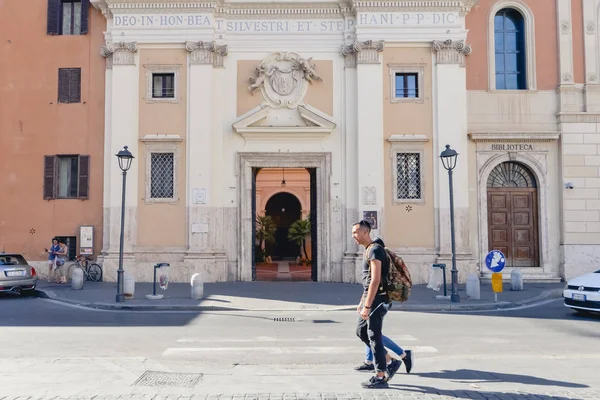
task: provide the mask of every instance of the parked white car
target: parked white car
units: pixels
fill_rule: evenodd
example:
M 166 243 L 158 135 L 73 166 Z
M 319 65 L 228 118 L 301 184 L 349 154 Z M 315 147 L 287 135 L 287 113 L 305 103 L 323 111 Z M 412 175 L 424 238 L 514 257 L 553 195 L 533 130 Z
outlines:
M 600 270 L 574 278 L 568 281 L 563 293 L 564 305 L 579 312 L 586 312 L 593 311 L 600 312 Z

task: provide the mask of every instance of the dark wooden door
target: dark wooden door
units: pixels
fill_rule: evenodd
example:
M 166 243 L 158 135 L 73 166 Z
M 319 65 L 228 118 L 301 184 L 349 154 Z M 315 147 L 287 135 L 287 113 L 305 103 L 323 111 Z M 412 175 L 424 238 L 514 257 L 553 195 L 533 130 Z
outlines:
M 538 257 L 537 208 L 537 192 L 535 188 L 488 188 L 488 232 L 489 250 L 497 249 L 503 252 L 506 258 L 506 267 L 531 267 L 539 265 Z
M 318 260 L 317 245 L 318 241 L 317 216 L 317 168 L 307 168 L 310 175 L 310 211 L 311 233 L 311 279 L 316 282 L 318 279 Z

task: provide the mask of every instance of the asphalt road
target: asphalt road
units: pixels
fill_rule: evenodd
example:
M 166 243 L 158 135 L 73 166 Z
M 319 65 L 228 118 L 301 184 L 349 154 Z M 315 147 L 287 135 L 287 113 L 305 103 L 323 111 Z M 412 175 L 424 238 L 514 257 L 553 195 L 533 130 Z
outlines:
M 230 312 L 188 313 L 94 311 L 34 298 L 15 298 L 0 296 L 0 395 L 25 396 L 78 396 L 136 394 L 252 393 L 361 392 L 360 383 L 370 375 L 354 372 L 352 368 L 363 360 L 365 350 L 354 334 L 356 314 L 351 312 L 252 313 Z M 449 313 L 392 312 L 386 317 L 384 333 L 415 353 L 417 358 L 413 373 L 406 375 L 403 368 L 390 384 L 391 388 L 417 399 L 442 393 L 463 393 L 466 399 L 487 391 L 511 399 L 520 391 L 558 395 L 564 393 L 600 396 L 600 381 L 597 373 L 600 369 L 600 316 L 583 317 L 564 307 L 560 299 L 534 307 L 510 311 Z M 136 381 L 150 371 L 158 372 L 153 381 L 142 384 Z M 185 387 L 185 379 L 196 379 L 191 387 Z

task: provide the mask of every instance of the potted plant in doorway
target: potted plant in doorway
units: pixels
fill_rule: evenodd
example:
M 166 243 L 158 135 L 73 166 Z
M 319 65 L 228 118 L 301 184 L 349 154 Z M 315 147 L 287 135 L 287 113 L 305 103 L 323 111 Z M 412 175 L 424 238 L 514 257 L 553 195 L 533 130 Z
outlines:
M 301 219 L 294 221 L 291 225 L 289 229 L 288 236 L 288 240 L 297 244 L 301 246 L 301 250 L 304 254 L 304 262 L 309 263 L 306 247 L 306 238 L 310 237 L 311 233 L 311 229 L 310 216 L 307 216 L 307 219 Z
M 256 220 L 255 247 L 256 250 L 255 255 L 255 262 L 264 262 L 268 256 L 265 249 L 265 244 L 274 242 L 275 240 L 276 225 L 271 216 L 266 215 L 264 216 L 257 216 Z

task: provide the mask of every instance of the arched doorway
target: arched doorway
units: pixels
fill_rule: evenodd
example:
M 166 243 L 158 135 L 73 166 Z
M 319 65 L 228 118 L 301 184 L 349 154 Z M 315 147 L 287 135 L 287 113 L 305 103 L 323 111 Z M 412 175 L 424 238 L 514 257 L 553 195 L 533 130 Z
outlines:
M 272 255 L 273 260 L 294 259 L 300 254 L 300 249 L 299 245 L 288 240 L 288 235 L 289 229 L 293 222 L 301 218 L 301 214 L 302 210 L 300 202 L 294 195 L 286 192 L 281 192 L 272 196 L 268 201 L 266 205 L 266 215 L 271 216 L 276 225 L 275 242 L 267 245 L 267 253 Z
M 531 170 L 521 163 L 509 161 L 498 165 L 490 172 L 487 182 L 488 236 L 488 251 L 495 249 L 502 251 L 506 258 L 506 267 L 534 267 L 539 266 L 538 228 L 538 203 L 537 182 Z

